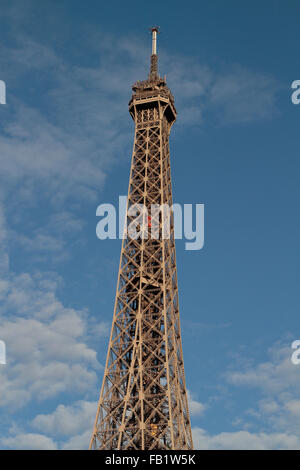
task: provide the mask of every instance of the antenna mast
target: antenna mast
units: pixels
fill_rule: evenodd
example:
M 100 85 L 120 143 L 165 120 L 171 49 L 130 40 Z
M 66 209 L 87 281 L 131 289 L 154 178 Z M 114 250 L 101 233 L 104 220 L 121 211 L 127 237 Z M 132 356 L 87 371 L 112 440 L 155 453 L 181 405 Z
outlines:
M 152 34 L 152 50 L 151 61 L 149 78 L 151 81 L 155 81 L 159 78 L 158 73 L 158 66 L 157 45 L 157 35 L 159 32 L 159 27 L 157 26 L 153 26 L 155 27 L 150 28 L 150 30 Z

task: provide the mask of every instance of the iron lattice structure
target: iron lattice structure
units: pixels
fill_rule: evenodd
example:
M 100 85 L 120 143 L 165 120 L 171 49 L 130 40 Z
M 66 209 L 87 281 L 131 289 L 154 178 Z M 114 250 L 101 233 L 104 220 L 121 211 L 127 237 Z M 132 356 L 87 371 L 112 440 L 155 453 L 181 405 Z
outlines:
M 124 238 L 122 246 L 113 321 L 104 376 L 90 448 L 107 450 L 193 449 L 192 438 L 185 381 L 180 327 L 173 215 L 171 210 L 169 237 L 165 237 L 162 228 L 164 219 L 158 211 L 157 220 L 147 218 L 148 229 L 155 221 L 159 226 L 159 235 L 156 239 L 151 237 Z M 177 116 L 173 97 L 166 84 L 166 80 L 159 77 L 157 67 L 156 40 L 157 28 L 153 28 L 151 66 L 148 79 L 133 85 L 133 94 L 129 104 L 129 111 L 135 123 L 135 133 L 128 196 L 127 225 L 134 221 L 128 212 L 134 204 L 141 204 L 150 211 L 151 204 L 172 206 L 172 194 L 169 149 L 169 132 Z

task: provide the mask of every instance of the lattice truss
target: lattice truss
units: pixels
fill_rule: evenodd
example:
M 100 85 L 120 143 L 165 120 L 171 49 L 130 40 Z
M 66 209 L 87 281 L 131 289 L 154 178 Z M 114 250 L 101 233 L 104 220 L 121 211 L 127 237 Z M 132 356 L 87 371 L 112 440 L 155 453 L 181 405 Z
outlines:
M 148 237 L 133 239 L 129 237 L 123 240 L 113 321 L 103 382 L 90 449 L 193 449 L 185 381 L 180 328 L 173 215 L 171 210 L 169 238 L 163 238 L 162 226 L 163 218 L 161 212 L 156 213 L 157 220 L 146 218 L 148 226 Z M 128 215 L 128 210 L 134 203 L 143 204 L 151 214 L 151 204 L 172 206 L 172 194 L 169 151 L 169 133 L 176 116 L 173 98 L 164 81 L 161 79 L 155 82 L 139 82 L 129 106 L 130 112 L 135 121 L 135 133 L 128 195 L 127 225 L 134 221 L 134 217 Z M 159 238 L 151 238 L 151 226 L 156 222 L 159 226 Z

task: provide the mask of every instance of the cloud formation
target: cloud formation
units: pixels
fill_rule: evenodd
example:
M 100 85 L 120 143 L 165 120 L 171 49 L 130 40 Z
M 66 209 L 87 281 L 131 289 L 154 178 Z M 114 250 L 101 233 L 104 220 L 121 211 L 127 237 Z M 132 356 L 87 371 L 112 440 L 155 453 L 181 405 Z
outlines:
M 79 233 L 85 223 L 76 211 L 84 202 L 93 203 L 104 188 L 111 170 L 120 160 L 129 158 L 133 127 L 127 112 L 127 103 L 130 96 L 130 85 L 137 79 L 145 79 L 148 72 L 148 48 L 137 38 L 118 38 L 108 35 L 95 42 L 99 59 L 95 65 L 75 65 L 58 50 L 18 32 L 13 45 L 1 47 L 0 62 L 6 72 L 6 80 L 15 93 L 10 95 L 0 134 L 1 197 L 0 202 L 0 332 L 7 345 L 7 367 L 0 369 L 0 405 L 5 412 L 13 413 L 31 405 L 57 399 L 53 413 L 39 413 L 0 441 L 6 448 L 27 449 L 86 448 L 89 441 L 96 403 L 88 400 L 90 391 L 97 389 L 100 366 L 90 340 L 93 320 L 85 309 L 81 310 L 64 305 L 56 292 L 62 281 L 58 273 L 34 270 L 34 260 L 60 258 L 66 252 L 71 233 Z M 201 126 L 212 115 L 218 124 L 243 123 L 271 117 L 276 109 L 276 86 L 272 79 L 240 67 L 231 66 L 218 71 L 194 58 L 161 53 L 159 69 L 168 71 L 168 82 L 175 95 L 179 115 L 178 122 L 182 127 Z M 207 448 L 254 445 L 260 441 L 265 445 L 298 445 L 298 441 L 286 434 L 254 434 L 244 431 L 211 435 L 199 428 L 194 428 L 195 444 Z M 267 380 L 270 389 L 277 390 L 282 379 L 287 377 L 278 364 L 277 376 L 271 373 L 271 366 L 231 374 L 231 384 L 261 386 Z M 298 403 L 294 395 L 285 401 L 266 397 L 258 404 L 256 412 L 275 413 L 279 406 L 282 421 L 289 414 L 298 415 Z M 31 268 L 18 273 L 10 270 L 8 252 L 10 242 L 14 242 L 31 255 Z M 49 211 L 47 221 L 43 223 L 27 211 L 27 219 L 23 220 L 24 206 Z M 202 415 L 206 406 L 189 394 L 191 415 Z M 99 335 L 107 333 L 107 326 L 101 322 L 94 331 Z M 70 397 L 67 405 L 63 403 L 64 397 Z M 14 227 L 16 219 L 19 223 L 17 232 Z

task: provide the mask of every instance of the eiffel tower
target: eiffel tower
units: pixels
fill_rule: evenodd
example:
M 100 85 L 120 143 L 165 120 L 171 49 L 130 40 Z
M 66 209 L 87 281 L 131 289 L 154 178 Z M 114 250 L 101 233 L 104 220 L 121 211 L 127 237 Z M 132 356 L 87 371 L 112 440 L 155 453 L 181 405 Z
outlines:
M 161 78 L 158 73 L 157 41 L 158 27 L 153 27 L 151 64 L 148 79 L 136 82 L 132 87 L 133 93 L 129 105 L 129 111 L 135 123 L 135 133 L 128 194 L 127 226 L 135 222 L 130 209 L 137 204 L 142 205 L 152 215 L 142 219 L 143 237 L 124 237 L 122 245 L 113 320 L 103 381 L 95 423 L 89 449 L 110 450 L 148 450 L 155 449 L 176 450 L 193 449 L 192 438 L 184 371 L 179 313 L 173 211 L 169 209 L 169 224 L 168 237 L 164 231 L 165 216 L 162 209 L 153 214 L 150 210 L 153 204 L 164 209 L 172 207 L 172 193 L 169 148 L 169 134 L 176 117 L 174 99 L 166 84 L 166 78 Z M 145 236 L 145 228 L 150 230 L 155 224 L 158 228 L 157 236 Z

